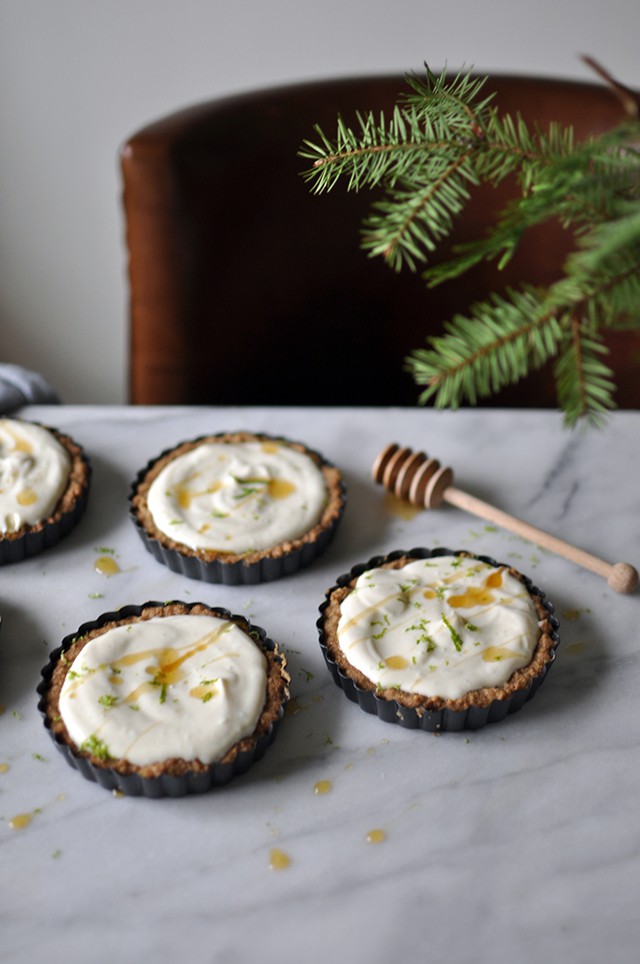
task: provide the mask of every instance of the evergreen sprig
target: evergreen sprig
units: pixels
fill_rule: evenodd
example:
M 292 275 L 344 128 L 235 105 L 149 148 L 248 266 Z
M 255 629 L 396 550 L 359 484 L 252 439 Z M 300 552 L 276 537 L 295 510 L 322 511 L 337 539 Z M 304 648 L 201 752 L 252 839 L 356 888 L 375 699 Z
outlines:
M 490 296 L 444 324 L 444 334 L 427 338 L 428 347 L 415 350 L 407 361 L 417 383 L 425 386 L 419 400 L 433 399 L 437 407 L 454 407 L 492 395 L 553 359 L 558 401 L 570 426 L 583 417 L 595 422 L 614 407 L 614 375 L 606 364 L 603 328 L 640 328 L 640 128 L 637 98 L 612 80 L 613 87 L 625 94 L 628 111 L 637 115 L 609 132 L 576 144 L 572 128 L 552 123 L 546 131 L 531 129 L 520 116 L 500 115 L 491 96 L 482 95 L 486 79 L 465 71 L 452 78 L 426 69 L 425 77 L 407 76 L 408 91 L 401 95 L 388 122 L 382 114 L 357 114 L 357 128 L 351 128 L 339 117 L 333 140 L 316 126 L 316 141 L 306 140 L 299 153 L 312 163 L 304 174 L 316 194 L 328 190 L 346 178 L 347 189 L 382 188 L 383 196 L 374 203 L 363 225 L 362 244 L 371 256 L 382 256 L 396 272 L 406 267 L 415 272 L 422 264 L 428 286 L 456 277 L 482 261 L 495 261 L 500 268 L 510 260 L 527 230 L 553 219 L 572 231 L 576 243 L 554 283 L 543 289 L 528 285 Z M 452 230 L 477 184 L 497 185 L 511 174 L 520 187 L 519 195 L 502 210 L 488 236 L 457 247 L 452 259 L 431 265 L 432 255 Z

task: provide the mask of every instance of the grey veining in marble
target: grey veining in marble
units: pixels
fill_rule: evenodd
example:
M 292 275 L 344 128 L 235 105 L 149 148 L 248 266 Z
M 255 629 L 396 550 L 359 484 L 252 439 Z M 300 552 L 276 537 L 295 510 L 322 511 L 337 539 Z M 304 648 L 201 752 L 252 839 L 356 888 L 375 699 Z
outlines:
M 640 488 L 637 483 L 640 413 L 617 413 L 603 430 L 566 432 L 557 413 L 485 411 L 151 409 L 31 407 L 21 413 L 64 429 L 86 447 L 95 469 L 90 507 L 80 526 L 59 546 L 29 561 L 0 570 L 0 765 L 0 959 L 18 962 L 132 961 L 281 962 L 421 960 L 463 962 L 636 962 L 640 945 L 640 639 L 640 594 L 617 596 L 601 578 L 451 507 L 405 519 L 390 511 L 383 492 L 370 481 L 370 468 L 380 448 L 391 440 L 424 450 L 455 469 L 457 486 L 610 561 L 640 562 Z M 119 798 L 81 778 L 57 753 L 39 719 L 35 689 L 48 653 L 65 635 L 102 612 L 153 598 L 199 599 L 247 615 L 286 648 L 292 670 L 295 705 L 265 758 L 227 787 L 202 796 L 160 801 Z M 503 722 L 473 733 L 432 735 L 382 723 L 346 700 L 327 675 L 318 646 L 315 623 L 324 592 L 340 573 L 380 552 L 423 545 L 470 549 L 518 566 L 549 595 L 560 619 L 562 640 L 555 666 L 534 700 Z M 173 574 L 146 553 L 127 516 L 128 486 L 141 465 L 172 443 L 209 431 L 257 429 L 304 441 L 343 468 L 349 493 L 348 509 L 332 547 L 314 566 L 286 580 L 249 588 L 204 585 Z M 112 548 L 122 572 L 107 579 L 93 568 L 102 547 Z M 286 870 L 269 869 L 273 847 L 290 856 Z M 26 812 L 33 818 L 27 827 L 12 830 L 11 819 Z M 378 845 L 366 841 L 372 829 L 385 831 Z M 314 792 L 320 780 L 331 781 L 329 793 Z

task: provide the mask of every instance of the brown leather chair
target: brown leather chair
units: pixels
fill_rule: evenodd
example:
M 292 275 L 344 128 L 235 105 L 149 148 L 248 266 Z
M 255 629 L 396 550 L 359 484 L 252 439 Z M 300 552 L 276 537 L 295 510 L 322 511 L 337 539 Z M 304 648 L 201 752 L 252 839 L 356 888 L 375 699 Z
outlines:
M 379 259 L 368 258 L 358 245 L 361 222 L 375 196 L 370 192 L 350 193 L 340 184 L 329 194 L 314 197 L 300 174 L 306 163 L 296 154 L 304 138 L 311 137 L 316 122 L 332 136 L 338 112 L 350 122 L 356 109 L 389 112 L 405 84 L 403 78 L 383 76 L 312 82 L 214 101 L 175 113 L 136 132 L 124 145 L 121 155 L 130 279 L 131 402 L 149 404 L 225 404 L 414 405 L 420 393 L 404 366 L 410 350 L 423 346 L 426 335 L 441 331 L 442 322 L 494 289 L 524 280 L 541 284 L 557 278 L 569 243 L 566 232 L 551 224 L 525 240 L 508 269 L 500 273 L 492 266 L 482 266 L 465 277 L 430 290 L 418 274 L 394 273 Z M 619 99 L 604 85 L 498 76 L 490 81 L 500 109 L 546 128 L 550 120 L 573 124 L 578 138 L 612 127 L 624 117 Z M 640 338 L 619 334 L 610 340 L 620 407 L 640 407 L 637 368 Z M 557 405 L 550 371 L 532 375 L 484 404 L 543 407 Z M 455 241 L 479 237 L 507 196 L 506 186 L 497 191 L 481 188 L 456 228 Z

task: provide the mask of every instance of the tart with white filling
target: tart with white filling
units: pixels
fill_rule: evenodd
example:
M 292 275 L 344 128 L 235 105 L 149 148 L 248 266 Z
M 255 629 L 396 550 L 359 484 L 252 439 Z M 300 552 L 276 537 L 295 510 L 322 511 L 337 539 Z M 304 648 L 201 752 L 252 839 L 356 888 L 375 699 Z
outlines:
M 68 637 L 43 671 L 40 708 L 52 736 L 71 764 L 85 775 L 107 787 L 149 796 L 180 795 L 224 783 L 260 757 L 273 737 L 289 693 L 285 659 L 262 630 L 223 609 L 174 602 L 165 604 L 151 603 L 103 615 L 97 622 L 81 627 L 76 636 Z
M 52 428 L 24 420 L 11 418 L 0 418 L 0 564 L 15 562 L 34 555 L 55 544 L 75 526 L 86 506 L 91 473 L 89 463 L 82 449 L 68 436 Z
M 553 661 L 558 640 L 552 606 L 529 580 L 515 569 L 466 553 L 418 549 L 378 558 L 340 578 L 327 595 L 318 624 L 321 646 L 335 680 L 350 698 L 387 721 L 434 730 L 474 728 L 496 720 L 519 708 L 535 692 Z
M 238 431 L 203 437 L 183 443 L 161 455 L 140 473 L 133 486 L 130 500 L 132 517 L 144 543 L 157 559 L 176 571 L 211 582 L 250 583 L 276 579 L 312 562 L 329 545 L 344 508 L 344 487 L 338 470 L 306 446 L 280 438 Z

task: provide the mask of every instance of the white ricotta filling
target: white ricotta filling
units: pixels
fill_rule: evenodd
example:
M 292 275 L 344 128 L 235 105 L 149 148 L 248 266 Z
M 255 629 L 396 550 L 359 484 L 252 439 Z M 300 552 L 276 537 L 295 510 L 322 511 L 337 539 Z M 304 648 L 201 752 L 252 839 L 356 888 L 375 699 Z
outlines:
M 253 441 L 233 443 L 205 443 L 170 461 L 149 487 L 147 503 L 156 527 L 173 540 L 194 549 L 216 550 L 235 554 L 267 549 L 302 536 L 320 520 L 327 498 L 327 491 L 322 472 L 309 456 L 284 444 L 268 441 Z
M 185 614 L 151 618 L 116 627 L 89 641 L 70 667 L 60 694 L 60 714 L 74 743 L 95 755 L 123 759 L 141 767 L 177 758 L 208 764 L 221 759 L 233 744 L 254 731 L 266 700 L 266 658 L 256 643 L 234 623 L 214 616 Z
M 523 584 L 504 568 L 496 568 L 472 558 L 444 556 L 414 561 L 398 570 L 382 567 L 366 571 L 358 578 L 354 590 L 342 601 L 338 632 L 339 645 L 350 663 L 379 688 L 397 688 L 405 692 L 454 700 L 475 689 L 504 685 L 515 670 L 529 663 L 539 637 L 539 624 L 533 601 Z
M 66 450 L 48 430 L 36 424 L 0 417 L 0 532 L 5 533 L 17 532 L 24 525 L 33 525 L 50 517 L 68 483 L 71 461 Z

